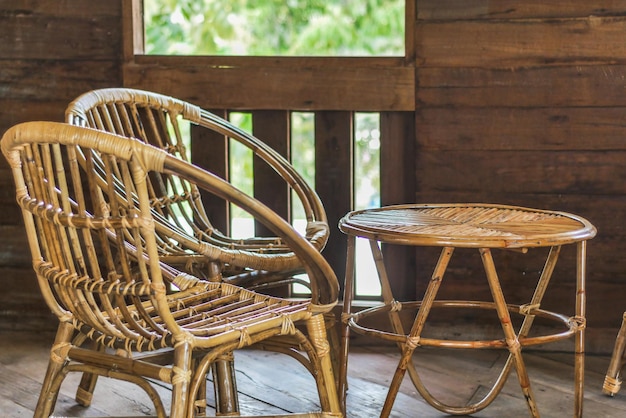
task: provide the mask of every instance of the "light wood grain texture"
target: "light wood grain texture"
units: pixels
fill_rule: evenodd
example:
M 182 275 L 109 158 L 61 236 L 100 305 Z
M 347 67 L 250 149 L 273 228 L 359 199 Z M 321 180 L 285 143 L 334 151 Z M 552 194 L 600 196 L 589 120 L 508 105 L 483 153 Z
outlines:
M 219 107 L 241 110 L 258 109 L 329 110 L 379 111 L 384 110 L 414 110 L 415 85 L 414 69 L 396 59 L 387 59 L 388 63 L 380 59 L 320 59 L 316 62 L 310 58 L 259 58 L 255 60 L 245 57 L 208 58 L 204 57 L 189 60 L 184 57 L 156 57 L 145 56 L 137 58 L 137 63 L 124 65 L 125 86 L 136 88 L 154 90 L 195 102 L 206 108 Z M 380 60 L 385 65 L 376 65 Z

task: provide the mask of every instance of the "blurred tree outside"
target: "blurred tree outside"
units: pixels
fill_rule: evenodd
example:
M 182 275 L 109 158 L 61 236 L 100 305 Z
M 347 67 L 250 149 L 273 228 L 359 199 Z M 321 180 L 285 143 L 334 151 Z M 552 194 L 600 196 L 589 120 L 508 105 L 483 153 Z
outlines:
M 404 56 L 404 0 L 173 0 L 144 0 L 145 42 L 145 54 L 175 55 L 322 56 Z

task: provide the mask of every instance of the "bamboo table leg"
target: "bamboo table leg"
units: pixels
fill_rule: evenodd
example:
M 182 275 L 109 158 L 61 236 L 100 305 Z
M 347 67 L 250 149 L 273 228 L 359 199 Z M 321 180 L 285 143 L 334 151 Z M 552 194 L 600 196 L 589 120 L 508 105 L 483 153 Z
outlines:
M 389 416 L 404 374 L 408 371 L 412 381 L 417 390 L 430 405 L 446 413 L 457 415 L 474 413 L 487 407 L 500 392 L 514 366 L 532 418 L 539 415 L 521 353 L 520 340 L 527 337 L 534 321 L 534 311 L 539 309 L 551 278 L 560 253 L 561 246 L 552 246 L 529 304 L 519 306 L 519 312 L 525 318 L 516 334 L 512 325 L 508 306 L 505 301 L 490 249 L 480 249 L 483 265 L 492 294 L 494 307 L 500 319 L 506 343 L 510 352 L 509 356 L 499 375 L 489 391 L 480 401 L 464 406 L 452 406 L 444 404 L 430 394 L 422 382 L 412 362 L 412 355 L 415 349 L 420 343 L 421 333 L 430 310 L 435 302 L 437 292 L 454 249 L 450 247 L 444 247 L 423 299 L 419 305 L 419 309 L 411 331 L 406 335 L 395 305 L 400 303 L 394 300 L 385 267 L 382 254 L 377 241 L 371 240 L 370 245 L 381 285 L 384 304 L 390 307 L 388 314 L 393 330 L 398 335 L 405 335 L 405 342 L 398 343 L 402 356 L 389 389 L 381 417 Z M 584 327 L 584 291 L 585 261 L 584 246 L 579 246 L 577 278 L 576 316 L 570 319 L 578 323 L 575 328 L 575 334 L 579 339 Z M 584 365 L 584 350 L 577 349 L 575 392 L 575 416 L 580 418 L 582 411 L 582 386 L 583 376 L 580 370 Z M 347 280 L 344 313 L 344 359 L 343 365 L 347 366 L 347 340 L 351 310 L 353 280 Z M 354 263 L 347 265 L 347 277 L 353 279 Z M 350 239 L 348 250 L 351 260 L 354 253 L 354 239 Z M 346 368 L 341 371 L 345 383 Z
M 449 247 L 445 247 L 442 252 L 427 288 L 413 325 L 404 345 L 401 358 L 393 378 L 380 417 L 388 417 L 390 413 L 402 380 L 407 369 L 410 364 L 412 354 L 419 343 L 420 336 L 425 323 L 440 286 L 449 261 L 453 253 L 453 248 Z
M 501 371 L 488 393 L 481 399 L 471 404 L 463 406 L 453 406 L 442 403 L 431 395 L 423 383 L 414 367 L 408 369 L 412 382 L 420 394 L 434 407 L 443 412 L 454 415 L 471 414 L 479 411 L 487 407 L 498 395 L 506 382 L 514 363 L 512 355 L 509 355 Z M 561 246 L 552 246 L 534 292 L 529 304 L 520 307 L 521 313 L 525 316 L 518 332 L 518 339 L 528 336 L 534 320 L 534 315 L 531 314 L 532 309 L 538 309 L 540 306 L 551 278 L 560 253 Z
M 352 309 L 353 289 L 354 285 L 355 247 L 355 243 L 356 237 L 349 234 L 347 242 L 347 249 L 346 272 L 344 287 L 344 291 L 343 310 L 341 319 L 342 323 L 342 331 L 341 348 L 339 369 L 338 390 L 342 411 L 346 414 L 346 396 L 348 388 L 347 379 L 348 356 L 349 350 L 349 338 L 350 328 L 348 322 Z
M 510 316 L 499 281 L 495 268 L 490 250 L 484 248 L 480 250 L 485 270 L 498 315 L 500 319 L 504 334 L 518 377 L 521 389 L 526 399 L 529 411 L 532 417 L 539 417 L 539 415 L 524 362 L 521 353 L 521 346 L 512 325 Z
M 577 283 L 576 306 L 576 320 L 578 324 L 577 331 L 575 335 L 575 405 L 574 416 L 578 418 L 583 416 L 584 381 L 585 343 L 586 309 L 586 255 L 587 241 L 580 241 L 577 245 Z

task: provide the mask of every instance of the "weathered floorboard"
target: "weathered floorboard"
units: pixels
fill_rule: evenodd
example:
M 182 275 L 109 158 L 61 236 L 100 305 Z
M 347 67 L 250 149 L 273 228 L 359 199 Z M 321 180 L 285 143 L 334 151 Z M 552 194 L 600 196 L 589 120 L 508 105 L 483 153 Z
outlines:
M 317 402 L 312 378 L 295 360 L 283 355 L 253 350 L 241 350 L 236 355 L 238 385 L 242 412 L 249 414 L 270 414 L 316 408 Z M 45 368 L 49 346 L 53 336 L 49 333 L 2 332 L 0 336 L 0 409 L 4 418 L 20 418 L 32 415 Z M 499 371 L 506 356 L 506 352 L 486 350 L 456 353 L 451 350 L 419 349 L 414 359 L 427 386 L 431 391 L 451 403 L 464 403 L 482 396 Z M 389 383 L 399 357 L 394 347 L 386 346 L 353 347 L 349 363 L 348 418 L 377 417 L 384 401 Z M 563 352 L 531 352 L 524 356 L 540 411 L 544 417 L 557 417 L 570 416 L 573 406 L 573 354 Z M 108 379 L 99 379 L 91 408 L 83 408 L 76 405 L 72 397 L 80 375 L 70 375 L 63 386 L 55 412 L 57 416 L 91 417 L 98 416 L 145 416 L 155 413 L 148 399 L 140 389 L 128 384 Z M 586 367 L 585 416 L 609 418 L 626 416 L 626 393 L 620 392 L 613 399 L 601 394 L 601 387 L 609 360 L 608 356 L 587 356 Z M 528 415 L 514 372 L 512 373 L 501 394 L 488 408 L 472 416 L 486 418 Z M 431 407 L 418 395 L 406 377 L 392 411 L 392 417 L 421 417 L 432 418 L 448 416 Z M 163 385 L 157 388 L 168 406 L 169 389 Z M 214 403 L 209 389 L 209 404 Z

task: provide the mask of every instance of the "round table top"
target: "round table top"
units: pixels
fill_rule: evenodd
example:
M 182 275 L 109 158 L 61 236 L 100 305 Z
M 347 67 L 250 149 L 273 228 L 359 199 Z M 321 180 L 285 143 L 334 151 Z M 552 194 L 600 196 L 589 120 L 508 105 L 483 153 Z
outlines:
M 584 218 L 569 213 L 493 204 L 406 204 L 350 212 L 339 221 L 339 229 L 346 234 L 383 242 L 407 245 L 464 247 L 475 248 L 520 248 L 541 247 L 566 244 L 592 239 L 596 234 L 596 228 Z

